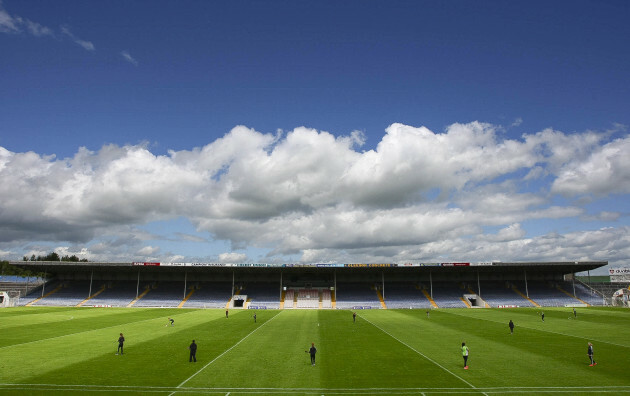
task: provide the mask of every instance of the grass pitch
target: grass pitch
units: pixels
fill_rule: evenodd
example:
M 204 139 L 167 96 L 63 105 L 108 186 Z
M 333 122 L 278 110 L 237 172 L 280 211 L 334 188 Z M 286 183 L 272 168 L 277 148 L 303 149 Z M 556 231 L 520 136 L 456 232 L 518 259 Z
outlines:
M 512 394 L 630 394 L 630 378 L 628 371 L 630 360 L 630 309 L 582 308 L 575 319 L 570 308 L 545 309 L 545 323 L 540 319 L 540 309 L 450 309 L 432 310 L 429 318 L 424 310 L 359 310 L 355 324 L 352 320 L 352 312 L 344 310 L 259 310 L 255 324 L 252 311 L 231 309 L 229 319 L 223 310 L 94 308 L 32 308 L 0 309 L 0 393 L 62 395 L 70 393 L 171 395 L 198 394 L 229 395 L 258 395 L 421 394 L 426 395 L 449 394 L 505 395 Z M 470 348 L 469 369 L 464 371 L 460 347 L 464 340 Z M 188 363 L 188 346 L 194 338 L 198 344 L 197 363 Z M 596 366 L 590 368 L 586 346 L 589 341 L 594 343 Z M 312 366 L 307 351 L 313 341 L 317 348 L 317 364 Z M 115 355 L 121 331 L 125 337 L 124 355 Z M 516 324 L 514 335 L 510 334 L 508 323 L 510 319 Z M 172 328 L 168 323 L 168 316 L 176 321 Z

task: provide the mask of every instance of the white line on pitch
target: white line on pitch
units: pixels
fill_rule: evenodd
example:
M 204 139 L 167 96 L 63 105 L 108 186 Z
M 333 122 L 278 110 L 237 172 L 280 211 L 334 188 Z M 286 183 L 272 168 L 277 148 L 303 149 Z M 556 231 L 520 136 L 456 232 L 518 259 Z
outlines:
M 520 325 L 519 327 L 524 329 L 535 330 L 548 333 L 570 337 L 581 339 L 588 339 L 598 343 L 603 343 L 621 347 L 626 348 L 630 348 L 628 345 L 618 344 L 613 342 L 600 340 L 593 338 L 586 337 L 573 334 L 569 334 L 543 329 L 532 327 Z M 443 309 L 443 313 L 446 313 L 471 319 L 475 319 L 487 321 L 494 323 L 504 323 L 497 320 L 490 319 L 477 317 L 473 316 L 464 315 L 454 312 L 449 312 Z
M 211 364 L 213 363 L 227 353 L 237 346 L 251 335 L 270 322 L 283 312 L 281 310 L 280 312 L 272 317 L 272 318 L 265 322 L 260 326 L 255 329 L 240 340 L 235 344 L 228 349 L 223 352 L 192 375 L 177 386 L 179 388 L 202 371 Z M 173 395 L 176 392 L 172 392 L 169 396 Z
M 401 340 L 391 334 L 379 326 L 364 317 L 359 316 L 364 320 L 380 330 L 408 348 L 420 355 L 432 363 L 436 365 L 453 376 L 457 378 L 472 388 L 476 390 L 478 389 L 473 385 L 461 377 L 457 375 L 440 364 L 427 356 Z M 482 393 L 487 396 L 487 394 L 480 391 Z

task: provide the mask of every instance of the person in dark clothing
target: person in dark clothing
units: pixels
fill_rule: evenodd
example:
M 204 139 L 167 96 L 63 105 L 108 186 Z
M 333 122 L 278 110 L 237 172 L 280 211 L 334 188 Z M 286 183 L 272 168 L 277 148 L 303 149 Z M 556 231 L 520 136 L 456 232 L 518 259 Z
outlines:
M 573 308 L 574 319 L 575 318 L 577 318 L 577 313 L 575 308 Z
M 171 326 L 174 326 L 174 319 L 170 318 L 168 318 L 169 321 Z
M 591 344 L 589 341 L 588 346 L 588 348 L 587 353 L 589 357 L 591 364 L 588 366 L 593 366 L 597 364 L 594 359 L 593 355 L 594 355 L 592 342 Z
M 120 332 L 120 336 L 118 340 L 118 347 L 116 355 L 117 355 L 120 353 L 121 356 L 123 353 L 123 346 L 125 339 L 122 332 L 121 334 Z
M 227 319 L 229 315 L 229 311 L 227 308 L 225 314 L 225 315 Z
M 513 334 L 514 328 L 514 324 L 512 320 L 510 320 L 509 323 L 510 333 Z
M 545 320 L 545 316 L 544 312 L 541 312 L 541 317 L 543 323 Z
M 356 314 L 357 316 L 356 312 L 353 312 L 353 322 L 356 322 Z
M 255 324 L 257 320 L 257 316 L 256 313 L 254 313 L 253 317 Z
M 189 358 L 189 362 L 196 362 L 196 357 L 197 345 L 195 342 L 195 340 L 192 340 L 192 342 L 189 347 L 190 354 Z
M 314 367 L 315 363 L 315 357 L 317 350 L 314 345 L 312 342 L 311 347 L 308 351 L 304 351 L 310 354 L 311 363 Z

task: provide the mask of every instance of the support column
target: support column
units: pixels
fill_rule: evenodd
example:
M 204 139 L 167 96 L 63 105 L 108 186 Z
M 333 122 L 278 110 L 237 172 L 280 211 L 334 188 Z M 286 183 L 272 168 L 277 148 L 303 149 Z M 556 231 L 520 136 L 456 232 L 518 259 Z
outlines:
M 139 289 L 140 273 L 140 268 L 138 271 L 137 284 L 137 288 L 136 299 L 138 298 L 139 294 Z
M 43 279 L 44 281 L 42 285 L 42 299 L 44 296 L 46 280 L 46 271 L 45 269 L 44 275 L 44 279 Z
M 187 284 L 187 270 L 185 271 L 184 288 L 184 299 L 186 298 Z
M 232 285 L 232 298 L 234 295 L 234 289 L 235 277 L 235 273 L 233 269 Z
M 280 272 L 280 285 L 279 292 L 280 296 L 279 297 L 279 301 L 282 301 L 282 294 L 283 288 L 282 283 L 283 275 L 281 270 Z
M 382 273 L 382 298 L 385 299 L 385 292 L 384 275 L 384 270 Z
M 432 272 L 430 269 L 429 273 L 430 277 L 430 293 L 431 299 L 433 299 L 433 295 L 432 280 Z
M 92 295 L 91 290 L 92 292 L 93 275 L 93 270 L 91 271 L 90 284 L 89 289 L 88 298 Z
M 572 279 L 573 295 L 575 297 L 576 297 L 575 286 L 575 273 L 573 273 Z
M 477 276 L 478 290 L 478 294 L 480 298 L 481 296 L 480 279 L 479 273 L 478 269 L 477 272 Z
M 528 290 L 527 279 L 526 270 L 524 270 L 525 287 L 526 295 L 528 299 L 529 297 Z

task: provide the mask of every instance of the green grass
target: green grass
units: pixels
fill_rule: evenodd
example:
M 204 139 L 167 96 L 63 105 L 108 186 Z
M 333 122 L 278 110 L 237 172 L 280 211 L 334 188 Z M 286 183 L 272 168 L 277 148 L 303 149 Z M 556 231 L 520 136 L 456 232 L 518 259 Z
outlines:
M 0 309 L 0 393 L 62 395 L 71 393 L 168 395 L 173 394 L 269 395 L 280 394 L 324 395 L 341 394 L 504 394 L 613 394 L 630 393 L 628 366 L 630 359 L 630 309 L 582 308 L 575 320 L 569 308 L 546 309 L 544 324 L 536 309 L 434 309 L 428 319 L 424 310 L 358 310 L 357 322 L 353 324 L 351 311 L 315 310 L 257 311 L 258 321 L 254 323 L 251 311 L 232 310 L 228 320 L 222 310 L 91 308 L 33 308 Z M 193 338 L 198 343 L 197 363 L 188 363 L 188 346 Z M 464 370 L 460 347 L 462 340 L 470 347 L 469 370 Z M 593 342 L 598 365 L 590 368 L 586 352 L 588 340 Z M 115 356 L 120 331 L 126 336 L 125 355 Z M 313 341 L 318 349 L 316 366 L 311 366 L 307 351 Z M 510 335 L 507 323 L 511 318 L 516 325 L 515 334 Z M 169 315 L 175 319 L 175 327 L 166 326 Z

